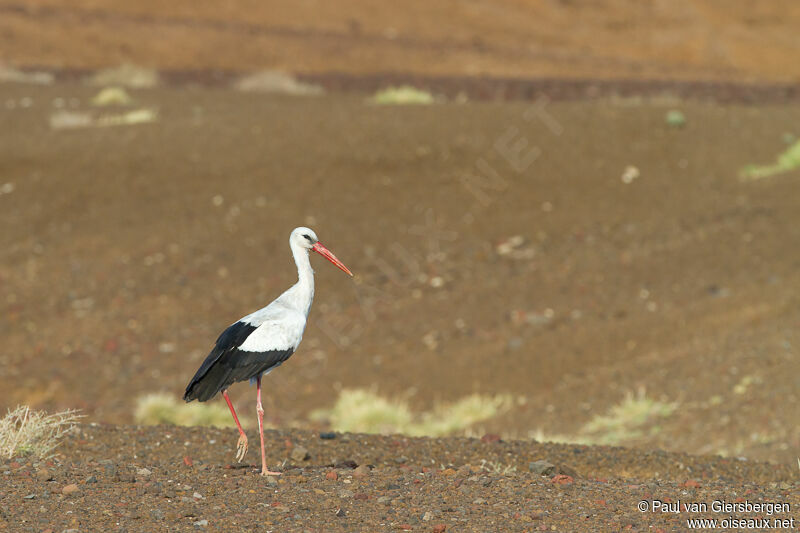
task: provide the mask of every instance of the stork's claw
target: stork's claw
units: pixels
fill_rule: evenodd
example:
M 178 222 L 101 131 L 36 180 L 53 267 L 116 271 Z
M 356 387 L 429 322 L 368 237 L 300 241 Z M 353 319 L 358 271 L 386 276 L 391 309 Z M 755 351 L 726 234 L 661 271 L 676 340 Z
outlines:
M 241 434 L 241 435 L 237 443 L 237 451 L 236 456 L 237 462 L 241 463 L 246 454 L 248 450 L 248 440 L 245 434 Z

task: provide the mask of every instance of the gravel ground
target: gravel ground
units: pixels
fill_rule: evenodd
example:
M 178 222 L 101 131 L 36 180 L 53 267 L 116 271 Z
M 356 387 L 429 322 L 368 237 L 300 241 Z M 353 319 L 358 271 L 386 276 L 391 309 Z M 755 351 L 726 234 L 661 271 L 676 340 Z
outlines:
M 686 531 L 688 518 L 793 520 L 797 531 L 800 483 L 796 472 L 787 467 L 738 459 L 609 448 L 498 440 L 489 434 L 480 439 L 436 439 L 283 431 L 267 431 L 269 463 L 283 472 L 282 477 L 261 477 L 251 465 L 231 464 L 236 440 L 235 430 L 167 427 L 119 427 L 93 424 L 78 427 L 50 461 L 38 462 L 16 458 L 0 465 L 0 528 L 15 531 L 372 531 Z M 714 501 L 789 504 L 790 512 L 712 511 Z M 704 503 L 709 507 L 705 512 L 682 508 L 677 512 L 653 511 L 659 501 L 666 505 Z M 257 462 L 257 450 L 250 450 L 249 462 Z

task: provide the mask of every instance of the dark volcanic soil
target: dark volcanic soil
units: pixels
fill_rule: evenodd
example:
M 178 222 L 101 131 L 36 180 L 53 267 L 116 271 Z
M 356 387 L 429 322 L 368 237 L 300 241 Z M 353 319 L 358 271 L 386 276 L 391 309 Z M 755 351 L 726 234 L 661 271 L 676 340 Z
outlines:
M 0 464 L 0 527 L 12 531 L 302 531 L 598 531 L 687 531 L 687 520 L 700 518 L 793 520 L 796 529 L 800 487 L 791 468 L 747 461 L 613 448 L 539 444 L 528 442 L 483 442 L 477 439 L 418 439 L 342 434 L 323 441 L 315 432 L 267 432 L 269 462 L 284 472 L 280 478 L 264 478 L 247 465 L 230 464 L 236 439 L 235 430 L 191 429 L 168 427 L 117 427 L 84 425 L 70 437 L 53 460 L 45 462 L 18 460 Z M 713 512 L 714 501 L 789 504 L 790 512 Z M 652 512 L 655 500 L 673 504 L 707 503 L 708 511 Z M 569 474 L 537 474 L 529 469 L 543 459 Z M 252 449 L 248 460 L 258 461 Z

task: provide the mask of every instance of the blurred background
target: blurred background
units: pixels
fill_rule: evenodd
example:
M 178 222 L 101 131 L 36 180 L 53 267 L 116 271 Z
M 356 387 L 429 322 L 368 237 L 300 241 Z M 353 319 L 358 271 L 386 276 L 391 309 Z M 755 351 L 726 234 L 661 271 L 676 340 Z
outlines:
M 81 408 L 88 421 L 121 424 L 157 422 L 230 425 L 223 401 L 185 409 L 179 401 L 185 386 L 225 326 L 268 303 L 297 279 L 286 240 L 293 227 L 308 224 L 357 276 L 352 280 L 316 257 L 317 292 L 303 344 L 293 358 L 266 380 L 265 415 L 271 425 L 435 435 L 495 433 L 510 438 L 615 444 L 793 462 L 800 453 L 800 193 L 800 66 L 800 6 L 795 2 L 566 0 L 405 2 L 398 6 L 368 2 L 187 1 L 0 0 L 0 407 Z M 255 390 L 242 383 L 230 394 L 252 428 Z

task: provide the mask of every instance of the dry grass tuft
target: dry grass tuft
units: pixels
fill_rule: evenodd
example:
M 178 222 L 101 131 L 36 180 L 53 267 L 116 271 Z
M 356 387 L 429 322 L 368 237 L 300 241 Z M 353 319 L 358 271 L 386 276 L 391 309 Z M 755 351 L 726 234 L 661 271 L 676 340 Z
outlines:
M 159 77 L 158 72 L 152 69 L 130 64 L 124 64 L 119 66 L 98 71 L 89 76 L 86 81 L 90 84 L 104 86 L 119 86 L 135 88 L 152 88 L 159 84 Z
M 46 458 L 50 456 L 52 451 L 60 442 L 63 437 L 77 422 L 81 417 L 74 409 L 52 414 L 41 411 L 35 411 L 26 406 L 19 406 L 13 410 L 9 410 L 5 416 L 0 421 L 0 455 L 9 458 L 20 455 L 31 455 L 41 458 Z
M 334 406 L 330 409 L 317 410 L 311 414 L 312 420 L 329 422 L 333 430 L 345 432 L 378 433 L 382 434 L 399 433 L 414 436 L 443 436 L 465 431 L 472 425 L 503 413 L 513 405 L 512 399 L 507 395 L 487 396 L 474 394 L 451 403 L 436 405 L 432 411 L 414 414 L 405 400 L 385 398 L 372 391 L 361 389 L 344 389 L 340 394 Z
M 581 429 L 581 433 L 588 441 L 596 444 L 615 445 L 625 442 L 635 440 L 645 436 L 645 429 L 649 427 L 649 433 L 653 434 L 659 431 L 658 421 L 671 415 L 678 406 L 674 403 L 666 403 L 647 397 L 644 389 L 640 389 L 637 394 L 629 392 L 621 403 L 611 407 L 607 414 L 595 417 Z
M 216 403 L 202 403 L 196 402 L 186 403 L 172 395 L 167 393 L 151 393 L 138 398 L 134 417 L 137 424 L 148 425 L 168 424 L 183 426 L 205 426 L 226 427 L 233 423 L 230 412 L 225 404 Z M 240 421 L 243 425 L 249 422 L 248 418 L 240 416 Z

